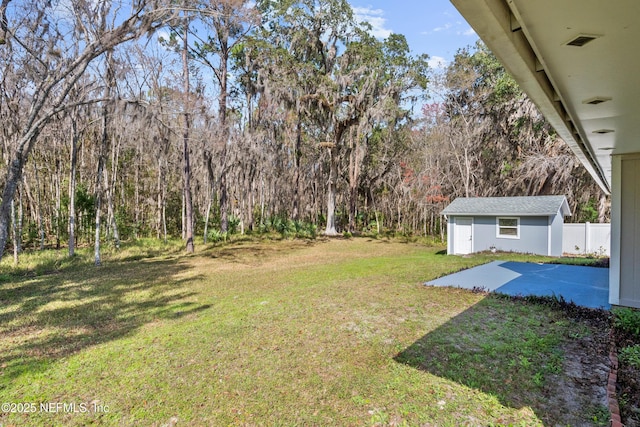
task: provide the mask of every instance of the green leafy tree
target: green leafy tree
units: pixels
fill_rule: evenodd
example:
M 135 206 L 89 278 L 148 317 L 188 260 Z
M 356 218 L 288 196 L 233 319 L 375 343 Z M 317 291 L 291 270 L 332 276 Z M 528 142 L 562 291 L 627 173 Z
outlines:
M 204 152 L 211 185 L 215 181 L 214 174 L 216 159 L 220 170 L 218 180 L 219 184 L 220 228 L 223 233 L 227 232 L 229 227 L 229 202 L 227 177 L 229 165 L 227 150 L 230 137 L 229 124 L 227 118 L 229 105 L 229 73 L 231 65 L 232 53 L 259 21 L 257 12 L 249 0 L 206 0 L 200 6 L 200 14 L 202 21 L 207 29 L 212 30 L 204 40 L 195 41 L 194 56 L 202 61 L 213 73 L 219 90 L 218 101 L 218 107 L 219 141 L 215 144 L 218 148 L 218 158 L 214 159 L 214 151 L 211 147 L 207 147 Z
M 293 111 L 296 130 L 296 150 L 298 154 L 303 129 L 312 134 L 318 146 L 326 150 L 328 165 L 326 191 L 326 220 L 325 235 L 336 235 L 336 201 L 341 160 L 349 158 L 350 204 L 350 224 L 353 228 L 360 167 L 363 156 L 362 145 L 376 125 L 393 127 L 409 116 L 404 104 L 412 90 L 426 88 L 426 57 L 412 58 L 404 36 L 393 35 L 383 42 L 371 36 L 366 25 L 355 23 L 350 5 L 344 0 L 306 0 L 297 2 L 285 1 L 260 3 L 268 24 L 264 39 L 269 48 L 266 79 L 286 101 L 285 107 Z

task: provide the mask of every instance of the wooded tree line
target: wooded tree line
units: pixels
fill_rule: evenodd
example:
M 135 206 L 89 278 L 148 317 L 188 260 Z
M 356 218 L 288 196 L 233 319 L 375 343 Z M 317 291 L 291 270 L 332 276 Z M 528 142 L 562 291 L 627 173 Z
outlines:
M 439 234 L 444 231 L 439 213 L 448 201 L 460 196 L 567 194 L 577 220 L 604 220 L 607 200 L 574 157 L 483 44 L 460 51 L 453 62 L 442 71 L 428 70 L 426 55 L 413 55 L 403 35 L 393 34 L 383 40 L 372 37 L 369 25 L 357 22 L 346 0 L 228 0 L 174 1 L 166 0 L 17 2 L 2 0 L 0 7 L 0 99 L 2 178 L 2 200 L 0 204 L 0 249 L 12 244 L 15 255 L 24 247 L 68 246 L 71 256 L 77 244 L 94 244 L 96 264 L 100 263 L 100 243 L 140 237 L 183 237 L 191 251 L 195 234 L 218 240 L 229 233 L 274 231 L 314 235 L 319 228 L 329 235 L 345 232 L 391 232 Z

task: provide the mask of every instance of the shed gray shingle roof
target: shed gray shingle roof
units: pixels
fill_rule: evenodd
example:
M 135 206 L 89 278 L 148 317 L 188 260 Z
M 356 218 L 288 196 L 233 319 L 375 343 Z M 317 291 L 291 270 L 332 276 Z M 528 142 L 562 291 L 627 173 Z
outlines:
M 569 216 L 571 213 L 565 196 L 539 196 L 505 197 L 467 198 L 457 198 L 441 212 L 445 215 L 474 215 L 497 216 L 501 215 L 508 216 L 548 216 L 555 215 L 561 209 L 564 216 Z

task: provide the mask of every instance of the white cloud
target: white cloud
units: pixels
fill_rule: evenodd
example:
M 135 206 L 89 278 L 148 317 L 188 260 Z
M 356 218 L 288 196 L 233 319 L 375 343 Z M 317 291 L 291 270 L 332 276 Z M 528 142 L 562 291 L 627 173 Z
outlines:
M 432 29 L 432 32 L 438 32 L 445 31 L 449 29 L 453 26 L 451 23 L 445 23 L 445 24 L 439 27 Z
M 462 35 L 467 36 L 477 36 L 476 32 L 470 27 L 469 27 L 461 33 Z
M 356 20 L 359 22 L 366 22 L 370 24 L 372 28 L 372 35 L 378 38 L 387 38 L 393 31 L 390 29 L 385 28 L 386 20 L 384 17 L 384 11 L 381 9 L 373 9 L 369 7 L 352 7 Z
M 439 56 L 431 56 L 428 61 L 428 64 L 430 68 L 435 69 L 443 69 L 448 65 L 448 61 L 444 58 Z

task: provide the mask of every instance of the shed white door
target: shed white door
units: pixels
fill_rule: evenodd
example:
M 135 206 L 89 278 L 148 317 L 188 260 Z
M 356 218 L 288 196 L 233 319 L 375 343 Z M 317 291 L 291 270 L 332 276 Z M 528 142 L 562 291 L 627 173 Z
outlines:
M 458 217 L 456 220 L 455 230 L 454 234 L 455 238 L 454 245 L 454 253 L 459 254 L 468 254 L 473 251 L 472 240 L 473 239 L 472 232 L 472 218 L 467 218 Z

